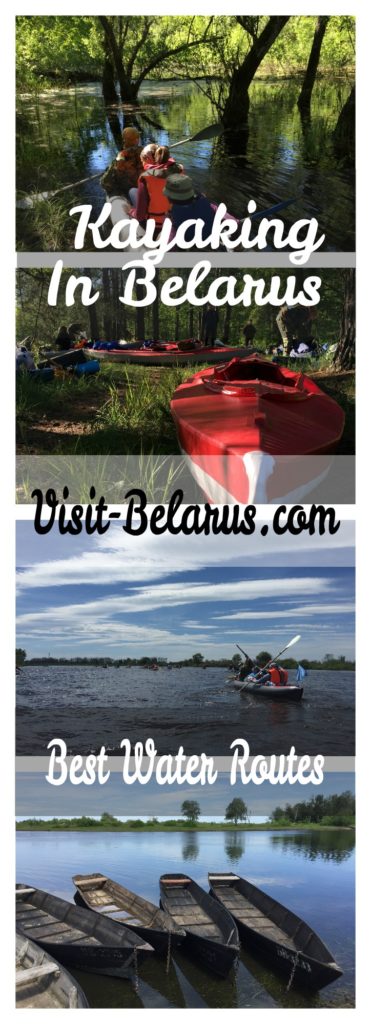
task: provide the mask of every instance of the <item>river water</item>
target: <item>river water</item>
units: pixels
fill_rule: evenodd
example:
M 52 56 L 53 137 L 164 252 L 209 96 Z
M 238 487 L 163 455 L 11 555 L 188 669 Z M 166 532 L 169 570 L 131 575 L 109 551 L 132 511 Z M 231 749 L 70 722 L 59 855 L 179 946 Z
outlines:
M 32 666 L 23 669 L 17 680 L 17 754 L 43 754 L 51 736 L 63 736 L 72 752 L 84 752 L 105 746 L 110 753 L 118 752 L 121 739 L 128 735 L 133 742 L 152 736 L 159 752 L 174 753 L 182 743 L 187 753 L 204 751 L 218 757 L 228 754 L 231 741 L 240 736 L 248 738 L 251 753 L 287 753 L 292 744 L 298 753 L 350 756 L 354 755 L 354 693 L 355 677 L 353 672 L 311 671 L 304 683 L 304 695 L 301 702 L 280 704 L 251 695 L 241 695 L 234 690 L 226 669 L 207 668 L 160 669 L 156 672 L 139 668 Z M 290 681 L 295 681 L 295 671 L 290 671 Z
M 158 878 L 165 871 L 184 871 L 206 888 L 208 870 L 234 871 L 252 881 L 306 920 L 321 937 L 343 970 L 343 977 L 317 995 L 307 995 L 297 991 L 286 992 L 286 983 L 247 952 L 243 951 L 235 979 L 221 980 L 204 971 L 178 951 L 168 978 L 161 962 L 154 960 L 141 968 L 138 995 L 133 992 L 128 982 L 82 974 L 76 975 L 82 983 L 92 1007 L 268 1007 L 351 1006 L 354 995 L 354 837 L 352 832 L 327 830 L 323 832 L 207 832 L 122 834 L 17 832 L 17 880 L 54 892 L 72 902 L 74 889 L 71 879 L 72 874 L 100 871 L 157 904 L 159 899 Z
M 195 185 L 217 203 L 225 202 L 230 212 L 239 217 L 245 216 L 248 199 L 254 198 L 260 211 L 280 201 L 295 198 L 295 202 L 282 215 L 287 225 L 303 217 L 315 217 L 326 236 L 324 249 L 344 251 L 354 249 L 354 172 L 335 159 L 330 138 L 341 107 L 349 92 L 349 85 L 326 78 L 316 84 L 313 95 L 311 125 L 304 131 L 297 107 L 300 81 L 257 81 L 250 90 L 251 103 L 248 134 L 242 131 L 232 144 L 231 136 L 180 146 L 174 153 L 194 180 Z M 124 123 L 129 123 L 134 113 L 121 107 L 105 109 L 99 84 L 94 83 L 63 89 L 55 89 L 37 96 L 21 96 L 19 105 L 17 151 L 17 185 L 21 192 L 57 188 L 104 170 L 120 148 L 120 133 Z M 162 144 L 171 143 L 191 135 L 218 119 L 209 100 L 194 83 L 173 80 L 145 83 L 139 93 L 140 108 L 135 113 L 143 144 L 155 140 Z M 66 211 L 77 201 L 92 203 L 95 214 L 99 213 L 105 197 L 98 180 L 66 193 Z M 29 225 L 26 217 L 19 215 L 19 247 L 40 248 L 40 239 L 28 237 Z

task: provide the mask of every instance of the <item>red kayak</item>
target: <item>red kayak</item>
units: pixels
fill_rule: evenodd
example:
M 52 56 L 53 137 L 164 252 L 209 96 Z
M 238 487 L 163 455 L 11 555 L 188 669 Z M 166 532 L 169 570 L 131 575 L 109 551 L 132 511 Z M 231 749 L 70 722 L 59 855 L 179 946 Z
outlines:
M 101 360 L 109 362 L 121 362 L 127 364 L 162 366 L 181 366 L 196 365 L 202 363 L 215 364 L 224 362 L 232 357 L 248 355 L 251 350 L 241 346 L 237 347 L 221 346 L 208 347 L 201 345 L 193 345 L 189 342 L 169 343 L 157 343 L 155 347 L 149 348 L 125 346 L 115 349 L 94 349 L 94 356 Z
M 334 451 L 343 433 L 344 413 L 338 404 L 324 393 L 312 379 L 302 373 L 295 372 L 252 354 L 244 359 L 235 358 L 223 366 L 200 371 L 176 389 L 171 402 L 171 411 L 176 425 L 180 447 L 188 459 L 190 470 L 209 500 L 216 503 L 266 503 L 298 500 L 313 489 L 326 475 L 332 462 L 329 453 Z

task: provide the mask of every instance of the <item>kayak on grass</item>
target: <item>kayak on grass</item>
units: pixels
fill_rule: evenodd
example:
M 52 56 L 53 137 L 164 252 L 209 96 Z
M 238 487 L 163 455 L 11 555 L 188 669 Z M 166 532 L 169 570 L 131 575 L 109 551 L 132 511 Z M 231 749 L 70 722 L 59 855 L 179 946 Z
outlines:
M 327 475 L 332 461 L 330 454 L 336 449 L 344 429 L 344 412 L 336 402 L 322 391 L 314 381 L 301 372 L 295 372 L 254 354 L 243 358 L 234 358 L 223 366 L 199 371 L 176 388 L 171 403 L 171 410 L 176 426 L 180 448 L 186 457 L 192 474 L 209 500 L 219 503 L 266 503 L 298 500 L 315 487 Z
M 110 342 L 100 348 L 98 345 L 93 348 L 94 356 L 100 360 L 111 362 L 121 362 L 127 364 L 162 366 L 170 366 L 195 365 L 203 363 L 213 364 L 224 363 L 228 359 L 239 356 L 250 355 L 251 349 L 241 346 L 232 347 L 220 345 L 211 346 L 197 345 L 191 339 L 180 343 L 172 342 L 157 343 L 149 348 L 137 343 L 136 346 L 128 345 L 113 348 Z

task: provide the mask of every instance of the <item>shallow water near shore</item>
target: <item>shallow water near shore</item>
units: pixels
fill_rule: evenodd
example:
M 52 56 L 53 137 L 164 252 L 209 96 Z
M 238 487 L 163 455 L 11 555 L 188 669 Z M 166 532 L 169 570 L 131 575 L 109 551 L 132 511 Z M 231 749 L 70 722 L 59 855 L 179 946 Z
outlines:
M 341 978 L 318 994 L 310 995 L 294 990 L 286 992 L 286 982 L 244 949 L 235 977 L 221 980 L 204 971 L 180 952 L 176 952 L 176 959 L 167 977 L 164 963 L 154 958 L 141 968 L 138 993 L 134 993 L 129 983 L 80 973 L 76 974 L 88 997 L 91 1007 L 263 1007 L 350 1006 L 354 998 L 354 834 L 350 831 L 326 830 L 322 832 L 208 832 L 122 834 L 41 833 L 27 832 L 17 833 L 17 879 L 73 901 L 72 874 L 100 871 L 158 904 L 159 897 L 158 878 L 164 871 L 185 871 L 206 889 L 208 870 L 234 871 L 247 878 L 294 911 L 311 925 L 329 948 L 344 972 Z
M 354 755 L 355 676 L 353 672 L 312 670 L 304 682 L 304 696 L 300 703 L 279 703 L 250 694 L 241 696 L 227 679 L 228 670 L 220 668 L 160 669 L 156 672 L 141 668 L 74 666 L 31 666 L 23 669 L 17 680 L 17 754 L 42 754 L 52 736 L 63 736 L 71 752 L 85 752 L 105 746 L 110 753 L 120 752 L 120 740 L 126 735 L 134 742 L 152 736 L 160 753 L 175 753 L 182 743 L 187 753 L 203 751 L 219 756 L 228 754 L 230 743 L 240 735 L 249 741 L 251 754 L 287 753 L 292 744 L 298 753 L 350 756 Z M 289 682 L 295 682 L 295 671 L 289 671 Z
M 333 153 L 331 137 L 340 110 L 349 92 L 349 85 L 344 81 L 334 81 L 328 77 L 318 80 L 313 93 L 311 124 L 302 126 L 297 105 L 300 80 L 258 80 L 251 86 L 249 129 L 198 143 L 181 145 L 173 153 L 194 180 L 196 188 L 207 193 L 213 202 L 225 202 L 230 213 L 238 217 L 246 216 L 246 203 L 254 198 L 260 211 L 282 201 L 294 198 L 295 202 L 282 215 L 287 226 L 303 216 L 319 220 L 319 231 L 326 236 L 323 249 L 349 251 L 354 250 L 354 170 L 340 163 Z M 104 171 L 120 147 L 121 128 L 135 119 L 144 145 L 154 139 L 160 144 L 170 144 L 193 134 L 218 120 L 209 100 L 193 81 L 146 81 L 139 93 L 140 108 L 133 110 L 104 106 L 99 83 L 92 83 L 20 97 L 17 151 L 18 164 L 17 187 L 22 192 L 49 190 Z M 105 196 L 98 179 L 65 193 L 66 210 L 73 206 L 75 199 L 92 205 L 95 216 L 100 212 Z M 28 220 L 21 215 L 19 222 L 19 240 L 22 247 L 38 248 L 37 238 L 27 237 L 30 228 Z

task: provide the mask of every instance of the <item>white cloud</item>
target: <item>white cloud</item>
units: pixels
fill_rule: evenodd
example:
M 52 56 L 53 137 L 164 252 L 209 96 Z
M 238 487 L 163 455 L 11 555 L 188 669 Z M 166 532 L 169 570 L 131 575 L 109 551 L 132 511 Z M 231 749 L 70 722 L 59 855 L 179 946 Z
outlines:
M 252 537 L 229 536 L 227 543 L 217 535 L 185 537 L 181 534 L 174 536 L 167 534 L 155 538 L 150 532 L 138 537 L 131 537 L 114 525 L 103 537 L 91 536 L 89 549 L 71 557 L 61 557 L 41 562 L 37 554 L 33 562 L 31 542 L 27 562 L 17 574 L 18 590 L 69 585 L 104 585 L 122 582 L 150 581 L 186 571 L 196 571 L 204 567 L 238 564 L 239 568 L 257 563 L 269 565 L 271 560 L 280 565 L 294 564 L 299 565 L 313 565 L 342 564 L 344 552 L 354 544 L 354 526 L 352 522 L 344 521 L 329 545 L 327 537 L 315 535 L 309 538 L 305 534 L 295 537 L 295 549 L 291 535 L 277 537 L 272 533 L 263 538 L 258 529 Z M 66 556 L 71 548 L 71 540 L 66 537 Z

